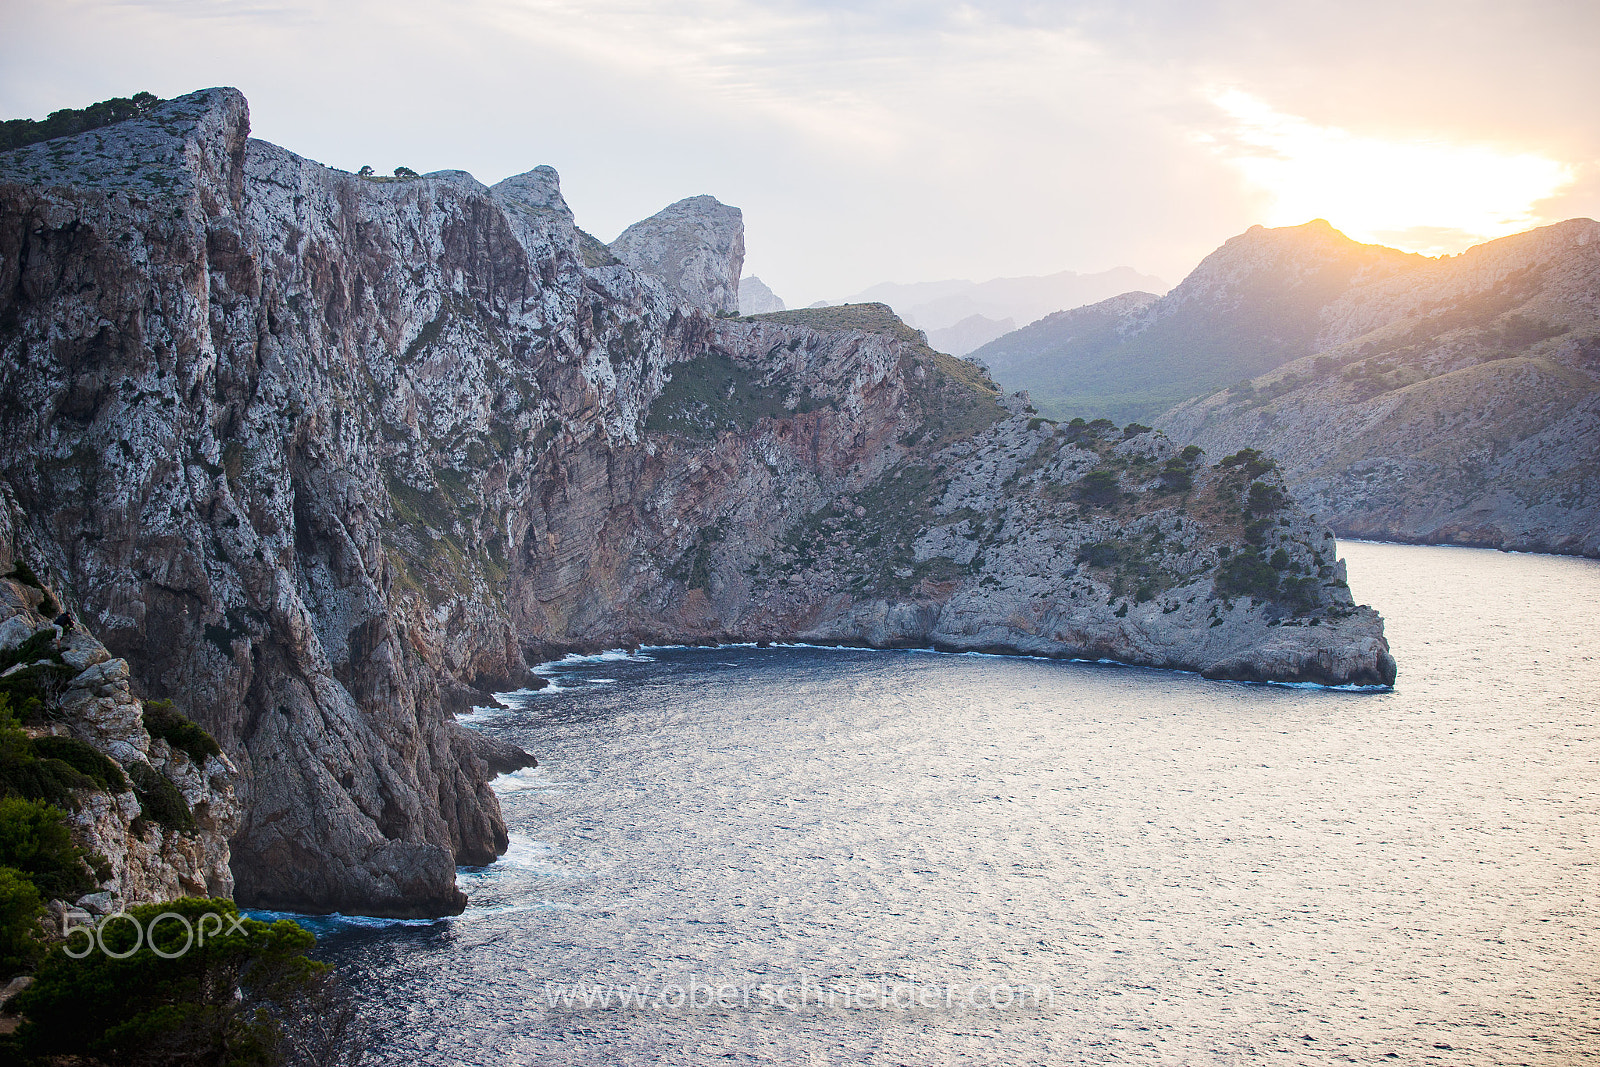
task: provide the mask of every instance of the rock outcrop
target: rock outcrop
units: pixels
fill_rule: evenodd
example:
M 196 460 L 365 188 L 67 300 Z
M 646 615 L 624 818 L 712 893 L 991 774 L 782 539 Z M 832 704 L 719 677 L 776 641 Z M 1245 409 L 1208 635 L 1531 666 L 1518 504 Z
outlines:
M 1509 237 L 1354 286 L 1322 310 L 1316 351 L 1242 386 L 1179 405 L 1156 421 L 1170 432 L 1216 451 L 1252 444 L 1280 458 L 1294 496 L 1343 536 L 1600 555 L 1600 223 L 1579 219 Z
M 176 699 L 238 764 L 244 813 L 231 845 L 237 899 L 252 906 L 424 916 L 462 907 L 453 867 L 490 861 L 507 843 L 489 776 L 527 757 L 484 747 L 449 712 L 526 681 L 528 658 L 647 640 L 792 639 L 1022 651 L 1184 667 L 1219 677 L 1385 684 L 1394 674 L 1376 614 L 1350 604 L 1327 535 L 1284 501 L 1266 463 L 1210 464 L 1152 434 L 1054 425 L 1007 401 L 975 366 L 940 354 L 880 305 L 733 320 L 743 243 L 736 213 L 702 197 L 676 205 L 608 252 L 576 230 L 548 167 L 487 188 L 458 171 L 411 179 L 371 179 L 334 171 L 249 137 L 245 100 L 234 90 L 206 90 L 114 127 L 0 156 L 0 474 L 27 522 L 21 536 L 148 697 Z
M 740 279 L 739 286 L 739 313 L 746 316 L 786 310 L 786 304 L 757 276 L 748 276 Z
M 133 904 L 159 902 L 186 896 L 232 896 L 229 842 L 243 815 L 234 791 L 237 770 L 225 754 L 181 748 L 147 730 L 145 704 L 131 693 L 129 663 L 114 656 L 58 603 L 59 592 L 16 568 L 16 544 L 11 509 L 0 495 L 0 576 L 0 628 L 0 658 L 20 660 L 6 667 L 0 688 L 10 698 L 31 690 L 47 698 L 23 720 L 29 738 L 71 738 L 114 762 L 117 772 L 109 783 L 73 789 L 68 819 L 76 843 L 92 857 L 98 887 L 77 900 L 52 902 L 52 915 L 58 923 L 69 906 L 106 915 Z M 22 711 L 18 700 L 9 700 L 14 711 Z
M 676 202 L 651 217 L 631 225 L 609 245 L 609 251 L 627 265 L 662 280 L 670 292 L 687 305 L 715 315 L 736 315 L 740 313 L 740 280 L 745 250 L 742 212 L 705 194 Z

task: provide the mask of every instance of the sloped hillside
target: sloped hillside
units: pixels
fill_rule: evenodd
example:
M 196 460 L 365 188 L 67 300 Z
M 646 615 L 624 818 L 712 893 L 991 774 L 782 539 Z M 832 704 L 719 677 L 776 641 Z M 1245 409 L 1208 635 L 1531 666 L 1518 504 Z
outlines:
M 1465 253 L 1354 287 L 1322 311 L 1322 349 L 1245 384 L 1179 405 L 1157 420 L 1168 432 L 1216 451 L 1251 444 L 1279 457 L 1294 496 L 1345 536 L 1600 555 L 1600 223 L 1579 218 L 1475 247 Z

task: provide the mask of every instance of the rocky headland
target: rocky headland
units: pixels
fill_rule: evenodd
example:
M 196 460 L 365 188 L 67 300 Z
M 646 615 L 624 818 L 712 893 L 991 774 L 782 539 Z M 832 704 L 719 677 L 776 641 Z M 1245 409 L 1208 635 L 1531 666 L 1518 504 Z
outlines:
M 633 227 L 608 248 L 577 228 L 548 166 L 486 188 L 461 171 L 383 180 L 339 172 L 249 137 L 246 102 L 234 89 L 194 93 L 105 128 L 0 153 L 0 420 L 14 541 L 128 671 L 129 694 L 172 700 L 210 732 L 238 769 L 231 863 L 237 899 L 253 906 L 411 916 L 460 910 L 454 866 L 489 862 L 507 840 L 489 778 L 528 759 L 456 724 L 452 712 L 531 681 L 526 663 L 561 652 L 646 642 L 803 641 L 1070 656 L 1193 670 L 1218 678 L 1388 685 L 1396 673 L 1375 612 L 1353 604 L 1329 533 L 1287 498 L 1279 470 L 1259 453 L 1205 454 L 1138 426 L 1051 422 L 1000 391 L 978 367 L 936 352 L 880 304 L 736 317 L 744 234 L 736 210 L 697 196 Z

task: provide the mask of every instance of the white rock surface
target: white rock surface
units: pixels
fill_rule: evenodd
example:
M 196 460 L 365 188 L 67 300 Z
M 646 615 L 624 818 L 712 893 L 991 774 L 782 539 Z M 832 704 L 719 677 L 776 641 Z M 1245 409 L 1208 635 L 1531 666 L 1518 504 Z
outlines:
M 629 226 L 608 248 L 627 265 L 661 279 L 684 303 L 712 314 L 737 315 L 740 311 L 739 283 L 745 251 L 742 212 L 705 194 L 678 201 L 655 215 Z

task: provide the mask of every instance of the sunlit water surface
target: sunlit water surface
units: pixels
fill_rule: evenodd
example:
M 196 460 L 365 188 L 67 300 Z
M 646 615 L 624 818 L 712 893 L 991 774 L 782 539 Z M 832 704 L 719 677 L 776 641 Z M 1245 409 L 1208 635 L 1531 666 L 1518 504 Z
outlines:
M 408 926 L 318 922 L 325 953 L 352 978 L 375 1028 L 377 1064 L 1570 1063 L 1600 1055 L 1600 679 L 1594 624 L 1600 617 L 1600 563 L 1572 559 L 1360 543 L 1344 545 L 1357 598 L 1381 607 L 1401 673 L 1394 692 L 1360 693 L 1211 682 L 1180 673 L 1020 659 L 805 649 L 664 650 L 562 663 L 546 670 L 557 686 L 472 723 L 537 753 L 542 765 L 496 782 L 514 845 L 498 864 L 461 873 L 472 904 L 457 918 Z M 723 990 L 729 1004 L 682 1006 L 676 991 L 641 1005 L 582 1005 L 582 990 L 633 985 L 644 995 L 691 984 L 791 990 L 780 1003 Z M 863 994 L 828 1004 L 815 989 L 890 989 L 887 1008 Z M 1043 999 L 1004 1006 L 1015 989 Z

